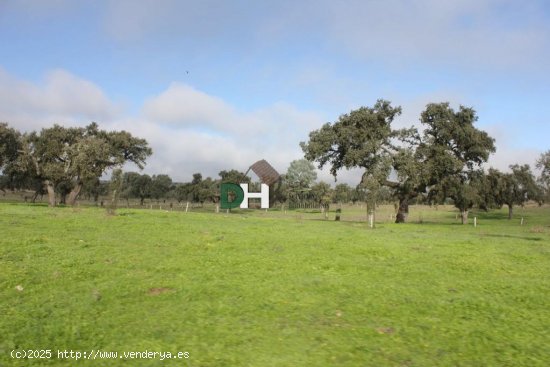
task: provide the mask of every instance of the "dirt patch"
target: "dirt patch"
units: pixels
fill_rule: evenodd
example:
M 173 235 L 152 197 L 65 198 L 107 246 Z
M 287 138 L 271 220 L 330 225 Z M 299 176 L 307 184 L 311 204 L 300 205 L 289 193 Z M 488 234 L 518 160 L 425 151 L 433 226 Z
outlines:
M 541 226 L 533 226 L 535 227 L 531 227 L 530 232 L 533 233 L 545 233 L 545 229 Z
M 393 334 L 395 331 L 395 329 L 391 327 L 379 327 L 375 329 L 379 334 Z
M 148 291 L 148 295 L 159 295 L 165 293 L 170 292 L 174 290 L 173 288 L 163 287 L 156 287 L 154 288 L 150 288 Z
M 100 292 L 98 291 L 100 290 L 94 289 L 91 294 L 92 298 L 96 301 L 100 301 L 102 298 L 102 296 Z

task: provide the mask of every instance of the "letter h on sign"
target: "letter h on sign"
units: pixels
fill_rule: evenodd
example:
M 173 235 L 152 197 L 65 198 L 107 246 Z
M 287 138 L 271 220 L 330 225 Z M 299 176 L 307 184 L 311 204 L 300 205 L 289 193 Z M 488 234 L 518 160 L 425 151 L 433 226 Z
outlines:
M 232 183 L 222 183 L 220 192 L 221 200 L 221 209 L 229 209 L 239 207 L 244 209 L 248 209 L 248 199 L 253 198 L 261 198 L 261 208 L 265 209 L 269 208 L 269 186 L 265 184 L 261 183 L 261 191 L 258 193 L 252 193 L 248 192 L 248 184 L 240 184 L 240 186 Z M 233 200 L 229 200 L 229 195 L 233 196 Z

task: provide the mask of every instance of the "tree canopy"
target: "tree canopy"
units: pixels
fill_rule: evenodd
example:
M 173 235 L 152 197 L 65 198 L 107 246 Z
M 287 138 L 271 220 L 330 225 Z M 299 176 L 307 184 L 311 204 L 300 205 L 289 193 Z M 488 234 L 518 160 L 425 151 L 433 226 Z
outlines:
M 507 205 L 509 210 L 508 218 L 512 220 L 514 207 L 518 205 L 522 206 L 529 200 L 541 201 L 541 192 L 536 183 L 536 180 L 531 170 L 529 165 L 519 165 L 515 164 L 510 166 L 511 173 L 500 173 L 495 170 L 491 172 L 492 176 L 492 190 L 495 202 L 500 206 Z
M 317 174 L 314 166 L 311 162 L 306 159 L 301 159 L 299 160 L 295 160 L 290 163 L 289 167 L 285 176 L 285 181 L 288 186 L 294 188 L 303 189 L 310 188 L 317 178 Z
M 542 153 L 536 163 L 536 168 L 542 171 L 538 180 L 538 181 L 542 191 L 543 197 L 545 202 L 550 202 L 550 150 Z
M 474 109 L 460 105 L 458 111 L 453 110 L 448 103 L 432 103 L 427 105 L 421 116 L 420 121 L 425 128 L 421 135 L 416 128 L 400 129 L 393 129 L 391 125 L 395 118 L 401 114 L 401 107 L 392 107 L 390 102 L 379 99 L 373 107 L 363 107 L 340 116 L 336 122 L 324 124 L 319 130 L 312 131 L 309 136 L 309 141 L 300 143 L 307 160 L 319 162 L 319 169 L 329 163 L 331 172 L 335 177 L 340 169 L 359 167 L 365 170 L 361 183 L 368 186 L 373 194 L 376 187 L 386 186 L 392 188 L 396 197 L 400 201 L 396 222 L 404 222 L 407 218 L 409 201 L 441 182 L 444 178 L 467 179 L 465 172 L 473 170 L 488 159 L 489 154 L 495 151 L 494 140 L 486 133 L 473 126 L 478 119 Z M 397 181 L 389 181 L 391 171 L 396 173 Z
M 71 187 L 68 199 L 68 204 L 74 204 L 85 182 L 99 178 L 109 169 L 120 167 L 127 162 L 134 162 L 140 169 L 144 166 L 146 158 L 152 154 L 146 140 L 134 137 L 126 131 L 110 131 L 100 130 L 96 122 L 84 127 L 67 127 L 56 125 L 50 128 L 45 128 L 38 132 L 19 134 L 19 146 L 15 166 L 19 172 L 23 172 L 41 180 L 48 190 L 50 205 L 55 205 L 55 196 L 56 186 L 63 184 Z M 8 126 L 3 126 L 1 130 L 5 131 Z
M 5 123 L 0 123 L 0 170 L 4 171 L 10 163 L 12 164 L 16 161 L 18 153 L 20 149 L 20 133 L 12 128 L 11 128 Z

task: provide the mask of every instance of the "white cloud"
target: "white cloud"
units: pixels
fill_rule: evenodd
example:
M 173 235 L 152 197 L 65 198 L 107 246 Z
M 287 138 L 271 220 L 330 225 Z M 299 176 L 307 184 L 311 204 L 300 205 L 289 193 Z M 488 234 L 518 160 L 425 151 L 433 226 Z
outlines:
M 232 138 L 213 135 L 184 128 L 175 128 L 158 124 L 145 119 L 128 119 L 105 126 L 105 128 L 117 130 L 126 130 L 139 137 L 145 138 L 153 149 L 153 154 L 147 161 L 145 172 L 152 174 L 165 173 L 177 180 L 189 181 L 193 173 L 198 172 L 202 173 L 204 177 L 209 176 L 216 176 L 219 171 L 230 168 L 245 169 L 253 162 L 248 162 L 256 158 L 256 154 L 246 147 L 242 147 Z M 135 170 L 134 166 L 127 169 Z
M 143 111 L 146 117 L 151 120 L 167 123 L 172 123 L 181 127 L 197 125 L 224 129 L 228 126 L 223 122 L 227 118 L 235 120 L 236 111 L 222 100 L 197 90 L 187 85 L 179 83 L 172 83 L 167 90 L 154 97 L 147 100 L 144 104 Z
M 301 158 L 302 154 L 298 144 L 300 140 L 305 140 L 309 131 L 319 125 L 322 120 L 315 112 L 302 111 L 287 103 L 281 102 L 252 111 L 240 111 L 220 98 L 208 94 L 181 83 L 173 83 L 164 91 L 144 101 L 142 115 L 122 117 L 117 112 L 118 106 L 107 98 L 104 92 L 95 84 L 62 70 L 49 72 L 41 83 L 35 83 L 18 79 L 0 68 L 0 121 L 5 121 L 19 130 L 28 131 L 50 126 L 56 123 L 67 126 L 85 125 L 93 121 L 99 122 L 102 128 L 129 131 L 137 136 L 147 139 L 154 151 L 154 155 L 149 158 L 146 171 L 150 173 L 167 173 L 179 180 L 186 180 L 195 172 L 201 172 L 206 176 L 216 176 L 220 170 L 233 168 L 246 171 L 249 166 L 257 160 L 265 158 L 283 174 L 291 160 Z
M 170 174 L 177 180 L 188 180 L 194 172 L 201 172 L 205 176 L 216 177 L 219 171 L 226 169 L 235 169 L 246 171 L 251 164 L 260 159 L 266 159 L 281 173 L 285 172 L 290 161 L 301 158 L 303 154 L 299 146 L 299 141 L 306 140 L 310 130 L 320 127 L 324 120 L 320 114 L 310 111 L 303 111 L 285 102 L 278 102 L 262 108 L 250 111 L 240 111 L 219 97 L 213 96 L 181 83 L 172 83 L 166 90 L 144 101 L 142 116 L 118 121 L 108 126 L 113 129 L 125 129 L 148 140 L 154 151 L 154 156 L 149 159 L 146 171 L 150 173 L 163 172 Z
M 400 67 L 405 67 L 418 62 L 430 65 L 458 66 L 490 70 L 495 68 L 547 70 L 547 61 L 549 54 L 550 28 L 544 16 L 546 0 L 523 2 L 508 0 L 464 0 L 446 1 L 436 0 L 334 1 L 330 0 L 261 2 L 253 6 L 246 2 L 240 3 L 221 1 L 193 2 L 144 0 L 140 1 L 121 0 L 109 2 L 104 14 L 105 30 L 118 41 L 143 40 L 155 34 L 182 40 L 214 40 L 233 43 L 233 49 L 241 49 L 246 44 L 245 52 L 251 52 L 255 49 L 269 47 L 312 35 L 321 48 L 329 47 L 331 52 L 353 54 L 360 58 Z
M 99 87 L 93 83 L 61 70 L 48 73 L 43 82 L 37 83 L 21 80 L 0 69 L 0 121 L 6 121 L 20 130 L 38 129 L 49 126 L 56 122 L 67 126 L 84 125 L 93 120 L 100 122 L 100 127 L 109 130 L 126 130 L 148 141 L 154 152 L 153 156 L 148 159 L 145 171 L 150 174 L 166 173 L 178 181 L 189 181 L 194 172 L 200 172 L 205 176 L 217 177 L 219 171 L 227 169 L 246 171 L 251 164 L 260 159 L 266 159 L 281 173 L 285 173 L 291 161 L 304 157 L 298 142 L 307 141 L 309 132 L 320 127 L 326 120 L 325 116 L 314 111 L 303 111 L 286 102 L 278 102 L 252 111 L 240 111 L 225 100 L 181 83 L 173 83 L 164 91 L 147 99 L 143 104 L 142 112 L 136 116 L 117 114 L 117 105 L 108 99 Z M 506 132 L 502 131 L 502 143 L 489 165 L 505 170 L 510 163 L 528 163 L 532 165 L 540 152 L 533 150 L 519 150 L 507 147 Z M 398 126 L 409 126 L 412 119 L 417 120 L 427 101 L 433 101 L 436 95 L 431 95 L 403 102 L 404 113 L 403 120 L 397 121 Z M 345 182 L 355 186 L 359 181 L 363 170 L 356 169 L 348 171 L 343 170 L 338 173 L 338 182 Z M 330 183 L 334 181 L 327 168 L 319 172 L 319 178 Z M 487 128 L 491 135 L 498 130 L 498 124 Z M 137 170 L 132 166 L 127 166 L 127 170 Z
M 478 68 L 482 65 L 489 68 L 526 66 L 547 68 L 546 59 L 549 51 L 547 46 L 550 39 L 550 29 L 542 15 L 544 2 L 523 2 L 484 0 L 445 1 L 433 0 L 388 0 L 386 1 L 350 1 L 345 6 L 340 2 L 329 2 L 330 17 L 327 21 L 329 28 L 329 34 L 334 43 L 363 58 L 377 60 L 381 57 L 386 61 L 398 65 L 405 65 L 420 61 L 426 64 L 464 65 Z
M 78 77 L 64 70 L 56 70 L 49 72 L 41 82 L 37 84 L 16 78 L 0 68 L 0 121 L 5 121 L 22 130 L 32 129 L 57 123 L 85 124 L 94 121 L 103 121 L 111 119 L 116 115 L 117 105 L 110 101 L 100 88 L 93 83 Z
M 491 167 L 506 172 L 510 171 L 509 166 L 512 164 L 529 164 L 534 171 L 537 160 L 543 152 L 541 150 L 517 146 L 517 137 L 514 131 L 511 131 L 503 129 L 501 124 L 497 124 L 495 123 L 487 126 L 484 130 L 492 137 L 495 139 L 496 152 L 490 156 L 488 162 L 484 164 L 485 169 Z
M 496 152 L 492 155 L 484 166 L 484 167 L 488 168 L 490 167 L 498 169 L 504 172 L 510 172 L 509 166 L 512 164 L 529 164 L 533 171 L 535 168 L 537 160 L 543 152 L 535 149 L 512 149 L 503 144 L 496 143 L 497 147 Z

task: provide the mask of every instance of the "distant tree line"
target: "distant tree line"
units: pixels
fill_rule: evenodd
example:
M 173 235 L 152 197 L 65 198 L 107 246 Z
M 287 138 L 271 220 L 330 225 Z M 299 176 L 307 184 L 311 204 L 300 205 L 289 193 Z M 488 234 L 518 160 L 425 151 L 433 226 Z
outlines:
M 146 199 L 157 201 L 174 200 L 179 203 L 184 202 L 203 203 L 208 202 L 219 203 L 219 190 L 221 182 L 230 182 L 249 183 L 251 178 L 245 177 L 244 173 L 234 170 L 222 171 L 219 173 L 220 179 L 213 179 L 209 177 L 203 179 L 202 173 L 193 173 L 191 181 L 182 183 L 173 182 L 172 178 L 168 175 L 164 174 L 150 176 L 146 174 L 141 174 L 134 172 L 124 172 L 122 181 L 121 198 L 127 200 L 134 198 L 140 200 L 140 204 L 143 205 Z
M 207 203 L 219 203 L 220 183 L 248 183 L 250 191 L 260 191 L 260 186 L 258 182 L 252 182 L 250 177 L 235 169 L 220 171 L 217 178 L 205 177 L 200 173 L 193 173 L 191 181 L 182 183 L 174 182 L 170 176 L 164 174 L 152 176 L 135 172 L 126 172 L 122 174 L 122 183 L 119 197 L 124 200 L 139 199 L 141 205 L 145 205 L 146 200 L 161 202 L 167 200 L 180 202 L 189 202 L 202 204 Z M 365 194 L 363 190 L 351 187 L 346 184 L 339 184 L 334 188 L 324 182 L 316 182 L 316 174 L 314 166 L 305 159 L 292 161 L 287 174 L 282 175 L 279 181 L 270 187 L 270 202 L 274 205 L 286 204 L 293 205 L 305 204 L 321 206 L 333 203 L 346 203 L 364 201 Z M 387 197 L 388 203 L 391 199 L 388 191 Z

